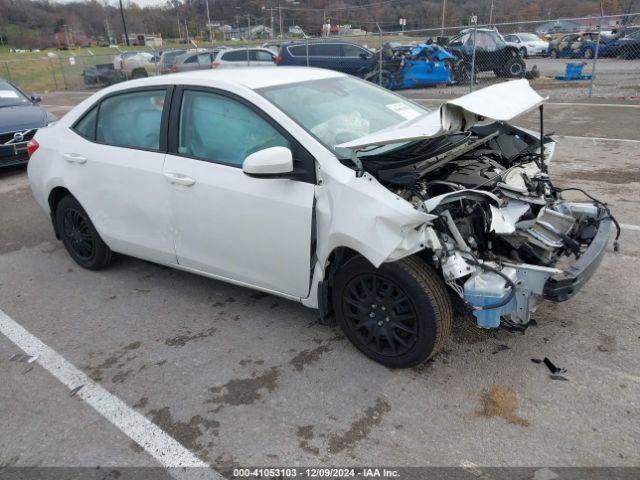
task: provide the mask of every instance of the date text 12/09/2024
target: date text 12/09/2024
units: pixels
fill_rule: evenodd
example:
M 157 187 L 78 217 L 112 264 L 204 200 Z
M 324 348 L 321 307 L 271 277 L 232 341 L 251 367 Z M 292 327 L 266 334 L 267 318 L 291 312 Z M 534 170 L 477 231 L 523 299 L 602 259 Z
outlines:
M 384 468 L 299 468 L 294 467 L 290 468 L 237 468 L 233 470 L 233 478 L 249 478 L 254 477 L 266 479 L 273 478 L 335 478 L 339 479 L 344 478 L 398 478 L 400 474 L 397 470 Z

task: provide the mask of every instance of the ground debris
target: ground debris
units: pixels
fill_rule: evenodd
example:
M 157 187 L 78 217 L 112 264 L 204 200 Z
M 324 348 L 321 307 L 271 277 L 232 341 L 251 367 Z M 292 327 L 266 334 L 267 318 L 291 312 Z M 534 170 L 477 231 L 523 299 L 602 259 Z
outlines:
M 483 394 L 481 398 L 482 410 L 479 414 L 486 417 L 500 417 L 504 419 L 508 422 L 516 425 L 529 426 L 529 421 L 517 415 L 515 412 L 518 406 L 518 397 L 516 392 L 510 386 L 492 386 L 487 393 Z
M 74 397 L 84 386 L 84 384 L 83 384 L 76 387 L 71 390 L 69 395 L 70 397 Z
M 26 354 L 15 354 L 8 360 L 11 361 L 21 363 L 26 363 L 30 364 L 36 361 L 38 357 L 39 356 L 34 356 Z
M 492 353 L 492 354 L 496 354 L 502 351 L 511 349 L 510 348 L 510 347 L 504 344 L 499 344 L 501 345 L 498 345 Z
M 543 360 L 544 364 L 548 367 L 552 374 L 559 374 L 566 373 L 567 370 L 564 368 L 560 368 L 555 365 L 551 360 L 546 357 Z

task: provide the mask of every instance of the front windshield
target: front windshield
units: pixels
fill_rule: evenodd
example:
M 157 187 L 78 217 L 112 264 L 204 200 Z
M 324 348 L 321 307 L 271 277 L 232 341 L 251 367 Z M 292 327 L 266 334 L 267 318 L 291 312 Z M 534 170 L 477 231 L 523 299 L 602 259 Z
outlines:
M 349 77 L 330 78 L 276 86 L 260 89 L 259 93 L 317 138 L 322 143 L 335 153 L 338 158 L 350 158 L 350 149 L 335 147 L 340 144 L 360 138 L 364 136 L 402 123 L 428 113 L 428 110 L 390 92 L 365 81 Z M 396 144 L 376 148 L 375 154 L 400 146 Z M 360 154 L 366 155 L 367 151 Z
M 535 41 L 539 41 L 540 39 L 539 37 L 534 34 L 526 33 L 524 34 L 520 34 L 520 37 L 522 41 L 526 41 L 530 42 Z
M 32 103 L 27 97 L 9 83 L 5 81 L 0 80 L 0 107 L 7 107 L 23 105 L 27 105 Z

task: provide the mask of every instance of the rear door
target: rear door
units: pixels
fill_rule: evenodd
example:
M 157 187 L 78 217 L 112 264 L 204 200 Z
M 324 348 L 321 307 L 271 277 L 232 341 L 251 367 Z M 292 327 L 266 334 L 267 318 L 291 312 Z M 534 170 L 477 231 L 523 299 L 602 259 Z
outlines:
M 350 73 L 350 71 L 353 67 L 346 62 L 342 56 L 341 48 L 340 44 L 332 43 L 316 43 L 309 45 L 310 64 L 317 67 L 340 71 L 346 73 Z
M 168 202 L 170 191 L 162 172 L 166 148 L 166 133 L 168 122 L 168 106 L 172 91 L 171 87 L 150 87 L 121 92 L 108 96 L 81 118 L 72 128 L 73 133 L 62 136 L 60 147 L 64 162 L 64 177 L 67 187 L 86 210 L 101 236 L 114 251 L 161 263 L 175 263 L 176 259 L 170 227 Z
M 163 171 L 171 190 L 170 212 L 178 261 L 180 265 L 228 280 L 298 297 L 307 297 L 309 290 L 311 259 L 312 216 L 314 193 L 313 159 L 279 126 L 253 105 L 226 92 L 190 87 L 179 90 L 173 103 L 171 119 L 170 152 L 167 156 Z M 242 163 L 249 154 L 272 146 L 283 146 L 292 149 L 295 163 L 307 168 L 308 174 L 298 179 L 248 177 L 242 170 Z

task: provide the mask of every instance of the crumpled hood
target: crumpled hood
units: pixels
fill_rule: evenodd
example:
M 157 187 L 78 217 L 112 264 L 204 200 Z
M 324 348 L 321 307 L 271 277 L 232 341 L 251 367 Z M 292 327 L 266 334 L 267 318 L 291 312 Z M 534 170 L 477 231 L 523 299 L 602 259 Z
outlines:
M 493 85 L 444 103 L 438 109 L 416 118 L 386 129 L 366 135 L 360 138 L 338 145 L 338 147 L 356 150 L 366 147 L 404 142 L 441 136 L 453 131 L 467 130 L 479 121 L 485 118 L 501 121 L 509 121 L 519 115 L 539 106 L 547 100 L 532 89 L 527 80 L 521 79 Z
M 35 128 L 45 127 L 48 121 L 53 121 L 55 117 L 48 120 L 49 115 L 47 111 L 40 107 L 35 105 L 19 105 L 21 106 L 5 107 L 0 108 L 0 133 Z

